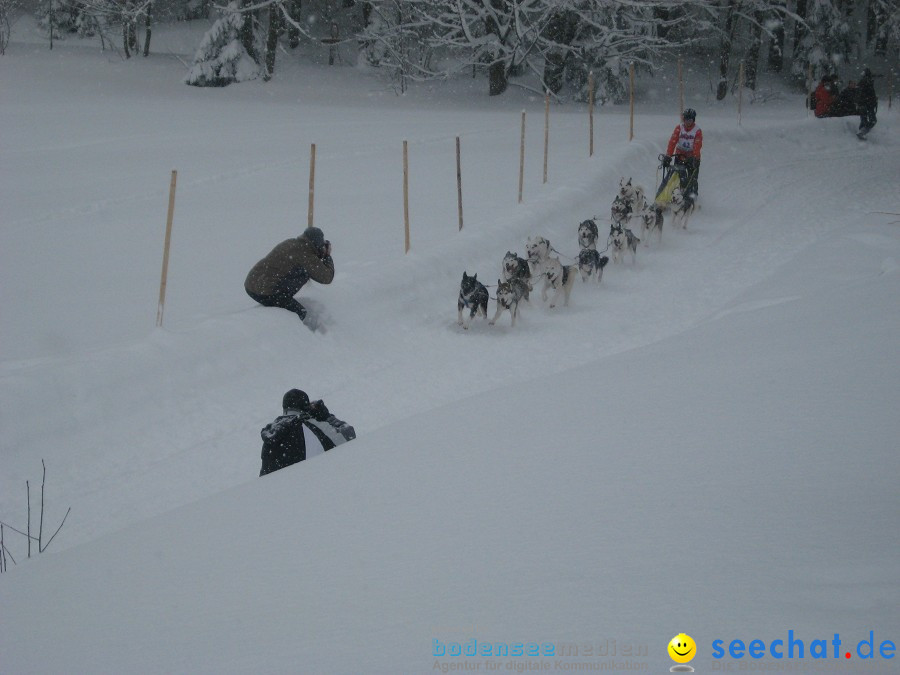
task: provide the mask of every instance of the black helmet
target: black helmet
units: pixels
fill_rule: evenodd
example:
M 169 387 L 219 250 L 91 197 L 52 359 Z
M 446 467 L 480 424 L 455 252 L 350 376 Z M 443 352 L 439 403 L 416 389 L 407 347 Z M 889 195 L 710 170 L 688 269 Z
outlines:
M 692 120 L 692 121 L 696 119 L 696 111 L 692 108 L 688 108 L 683 111 L 682 116 L 683 120 Z

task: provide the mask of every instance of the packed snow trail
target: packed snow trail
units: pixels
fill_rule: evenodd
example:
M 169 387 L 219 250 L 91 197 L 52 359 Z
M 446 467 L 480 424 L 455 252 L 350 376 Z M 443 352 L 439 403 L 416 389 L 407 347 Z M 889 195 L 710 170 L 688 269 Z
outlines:
M 549 183 L 541 184 L 541 114 L 529 115 L 525 201 L 516 205 L 520 108 L 543 110 L 539 100 L 485 101 L 482 92 L 463 91 L 449 106 L 428 98 L 374 99 L 341 90 L 330 107 L 296 102 L 289 79 L 271 83 L 265 100 L 256 100 L 256 85 L 200 94 L 184 88 L 162 63 L 146 74 L 153 86 L 136 86 L 131 72 L 112 69 L 103 85 L 116 92 L 95 115 L 96 93 L 69 86 L 78 65 L 64 60 L 40 72 L 43 78 L 60 78 L 71 106 L 94 124 L 42 140 L 50 89 L 36 88 L 28 68 L 55 57 L 31 55 L 24 65 L 13 54 L 2 85 L 23 90 L 22 100 L 4 109 L 17 166 L 15 198 L 4 212 L 0 291 L 3 307 L 0 374 L 5 469 L 0 480 L 0 514 L 20 513 L 24 481 L 36 479 L 41 457 L 47 461 L 55 506 L 73 506 L 73 516 L 55 546 L 64 547 L 245 481 L 258 472 L 258 429 L 270 419 L 282 392 L 297 385 L 324 399 L 363 434 L 484 391 L 530 390 L 539 410 L 543 381 L 681 332 L 740 303 L 741 295 L 789 263 L 807 247 L 895 209 L 898 145 L 895 118 L 885 114 L 866 145 L 859 144 L 843 120 L 813 120 L 783 102 L 756 110 L 738 127 L 731 107 L 697 106 L 706 141 L 700 177 L 701 207 L 684 232 L 665 224 L 661 245 L 640 246 L 635 264 L 608 265 L 601 285 L 576 283 L 570 306 L 549 310 L 536 296 L 521 309 L 515 328 L 478 322 L 466 333 L 456 326 L 456 300 L 463 271 L 494 284 L 505 251 L 523 253 L 527 236 L 545 236 L 567 257 L 577 254 L 576 226 L 596 215 L 604 238 L 610 204 L 622 175 L 655 189 L 657 158 L 675 123 L 670 114 L 639 113 L 636 140 L 627 143 L 627 117 L 618 108 L 604 109 L 596 121 L 597 154 L 587 158 L 585 114 L 577 105 L 553 108 Z M 276 243 L 306 226 L 307 149 L 317 142 L 316 222 L 335 245 L 336 278 L 328 288 L 308 284 L 299 298 L 324 313 L 328 334 L 311 333 L 289 313 L 257 307 L 241 290 L 248 269 Z M 168 176 L 173 165 L 180 169 L 164 330 L 153 330 Z M 412 251 L 403 256 L 399 148 L 410 138 Z M 455 129 L 463 138 L 464 230 L 458 233 L 453 141 Z M 284 135 L 231 133 L 264 113 L 268 129 L 285 132 L 296 144 L 296 155 L 285 157 Z M 148 98 L 182 100 L 185 114 L 163 119 Z M 314 69 L 299 73 L 327 91 L 336 86 Z M 41 174 L 51 177 L 55 190 L 42 190 Z

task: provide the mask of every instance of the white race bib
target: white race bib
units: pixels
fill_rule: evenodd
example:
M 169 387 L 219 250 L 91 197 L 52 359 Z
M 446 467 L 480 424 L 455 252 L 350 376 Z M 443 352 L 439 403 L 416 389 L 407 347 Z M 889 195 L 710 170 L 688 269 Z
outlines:
M 682 125 L 680 129 L 679 139 L 676 145 L 676 149 L 686 153 L 692 153 L 694 146 L 696 135 L 699 128 L 696 126 L 688 132 Z

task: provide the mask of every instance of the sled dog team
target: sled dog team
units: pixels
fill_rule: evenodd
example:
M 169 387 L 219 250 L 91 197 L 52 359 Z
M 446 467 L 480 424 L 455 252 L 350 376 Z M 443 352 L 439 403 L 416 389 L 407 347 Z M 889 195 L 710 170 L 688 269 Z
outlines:
M 619 190 L 611 206 L 610 217 L 611 222 L 606 249 L 598 251 L 599 230 L 595 219 L 589 219 L 580 223 L 577 232 L 577 239 L 580 250 L 574 265 L 565 265 L 551 253 L 559 254 L 545 237 L 528 237 L 526 244 L 526 258 L 520 258 L 516 252 L 507 251 L 501 263 L 501 274 L 496 287 L 496 312 L 488 323 L 493 326 L 504 311 L 508 311 L 511 318 L 511 326 L 515 326 L 519 304 L 528 300 L 534 282 L 542 278 L 541 299 L 546 303 L 552 290 L 549 307 L 554 308 L 561 298 L 567 307 L 576 276 L 579 272 L 583 282 L 593 279 L 598 283 L 602 280 L 603 270 L 611 258 L 601 254 L 609 250 L 614 263 L 619 263 L 629 251 L 634 265 L 639 242 L 643 239 L 646 247 L 650 235 L 656 233 L 657 243 L 661 242 L 663 223 L 663 207 L 657 203 L 648 203 L 644 188 L 623 177 L 619 183 Z M 458 298 L 458 324 L 467 329 L 470 321 L 479 314 L 487 319 L 489 294 L 486 286 L 477 280 L 477 274 L 470 276 L 464 271 Z M 681 189 L 677 188 L 673 191 L 670 205 L 675 223 L 685 229 L 694 203 L 685 199 Z M 641 238 L 637 237 L 629 227 L 632 220 L 638 220 L 641 228 Z

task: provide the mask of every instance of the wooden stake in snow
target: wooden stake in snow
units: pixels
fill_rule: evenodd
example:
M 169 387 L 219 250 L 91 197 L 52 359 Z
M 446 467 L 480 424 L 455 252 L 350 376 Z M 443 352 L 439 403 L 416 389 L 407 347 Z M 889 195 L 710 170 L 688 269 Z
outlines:
M 458 135 L 455 140 L 456 148 L 456 167 L 458 212 L 459 230 L 461 231 L 463 227 L 463 207 L 462 194 L 461 171 L 461 161 L 460 138 Z
M 543 183 L 546 184 L 548 179 L 548 164 L 549 142 L 549 106 L 550 100 L 549 91 L 545 93 L 545 117 L 544 140 L 544 150 L 543 173 Z
M 315 169 L 316 145 L 311 143 L 310 158 L 309 181 L 308 210 L 308 227 L 313 227 L 314 221 L 314 199 Z
M 588 87 L 588 102 L 589 124 L 589 157 L 592 157 L 594 153 L 594 122 L 593 118 L 594 106 L 594 76 L 592 70 L 589 74 Z
M 684 109 L 684 87 L 682 69 L 682 60 L 680 57 L 678 60 L 678 86 L 679 90 L 678 117 L 680 117 Z
M 408 165 L 408 143 L 405 139 L 403 142 L 403 200 L 405 236 L 405 254 L 410 250 L 410 234 L 409 211 Z
M 741 125 L 742 113 L 742 97 L 744 82 L 744 61 L 742 60 L 739 65 L 738 91 L 739 95 L 738 102 L 738 120 L 739 126 Z
M 630 124 L 629 141 L 633 140 L 634 134 L 634 65 L 632 62 L 629 67 L 630 98 Z
M 169 256 L 174 210 L 177 174 L 177 170 L 172 170 L 171 177 L 168 210 L 161 278 L 156 325 L 160 328 L 163 324 L 163 317 L 165 301 Z
M 26 480 L 27 513 L 27 557 L 31 559 L 31 543 L 32 539 L 31 532 L 31 519 L 30 496 L 30 482 Z
M 518 202 L 521 203 L 523 199 L 524 166 L 525 146 L 525 135 L 526 111 L 522 109 L 521 120 L 521 130 L 520 153 L 520 168 L 519 175 L 518 198 Z

